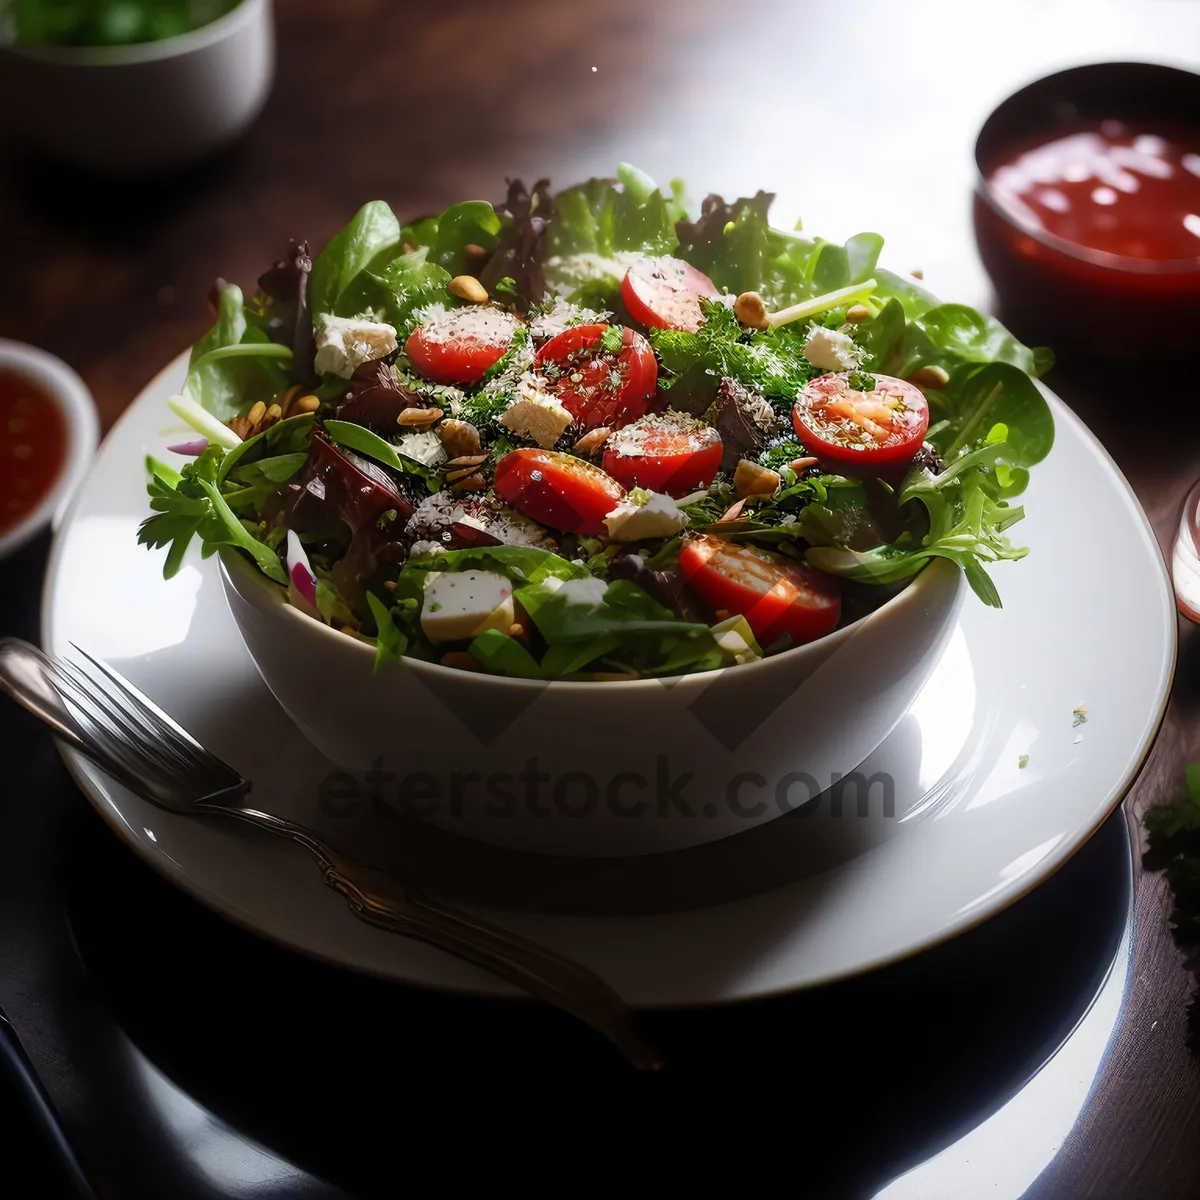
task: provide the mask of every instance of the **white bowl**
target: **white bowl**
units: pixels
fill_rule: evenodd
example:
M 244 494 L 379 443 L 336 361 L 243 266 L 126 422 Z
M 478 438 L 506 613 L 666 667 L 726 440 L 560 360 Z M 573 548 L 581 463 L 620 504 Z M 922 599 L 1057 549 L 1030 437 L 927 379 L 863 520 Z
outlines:
M 938 559 L 880 609 L 823 639 L 753 664 L 669 679 L 622 682 L 538 682 L 465 672 L 406 658 L 373 674 L 374 649 L 301 613 L 288 603 L 285 592 L 234 551 L 222 556 L 221 577 L 231 612 L 264 681 L 303 733 L 329 758 L 359 776 L 335 772 L 319 784 L 321 805 L 334 816 L 357 789 L 375 797 L 381 812 L 394 808 L 488 843 L 542 853 L 579 856 L 630 856 L 679 849 L 735 834 L 800 806 L 845 778 L 845 799 L 867 803 L 870 783 L 851 774 L 898 724 L 932 671 L 952 632 L 966 585 L 958 567 Z M 886 802 L 889 780 L 875 780 Z
M 62 361 L 42 350 L 16 341 L 0 339 L 0 371 L 23 375 L 40 388 L 59 407 L 66 429 L 66 450 L 62 467 L 53 485 L 36 508 L 30 511 L 20 523 L 0 536 L 0 560 L 23 546 L 49 525 L 57 522 L 76 487 L 88 471 L 98 443 L 98 421 L 91 394 L 78 374 Z
M 234 140 L 258 114 L 268 95 L 274 68 L 274 38 L 270 0 L 244 0 L 230 13 L 195 31 L 162 41 L 135 45 L 91 47 L 11 44 L 0 46 L 0 118 L 40 151 L 83 168 L 114 174 L 130 174 L 178 167 L 194 161 Z

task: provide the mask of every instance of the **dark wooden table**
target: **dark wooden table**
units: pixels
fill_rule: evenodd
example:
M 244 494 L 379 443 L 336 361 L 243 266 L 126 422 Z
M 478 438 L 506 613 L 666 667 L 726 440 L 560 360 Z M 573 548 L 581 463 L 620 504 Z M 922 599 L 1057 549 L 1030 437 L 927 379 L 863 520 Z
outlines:
M 1200 635 L 1184 628 L 1176 687 L 1161 735 L 1127 804 L 1051 882 L 981 929 L 894 969 L 806 996 L 654 1021 L 673 1067 L 658 1079 L 633 1078 L 566 1022 L 522 1006 L 449 1000 L 340 974 L 254 940 L 193 905 L 134 861 L 71 787 L 46 736 L 10 707 L 1 711 L 0 1003 L 99 1194 L 186 1197 L 392 1195 L 431 1173 L 447 1182 L 514 1180 L 532 1190 L 577 1190 L 576 1180 L 734 1182 L 754 1195 L 784 1183 L 803 1196 L 870 1197 L 908 1168 L 886 1197 L 1184 1198 L 1200 1195 L 1200 1066 L 1185 1046 L 1189 979 L 1169 936 L 1164 882 L 1140 869 L 1138 818 L 1200 753 Z M 1115 58 L 1173 61 L 1200 47 L 1200 7 L 1182 0 L 1122 5 L 934 5 L 682 2 L 389 4 L 384 0 L 291 0 L 281 8 L 279 82 L 263 119 L 240 146 L 202 169 L 166 182 L 109 185 L 31 162 L 0 142 L 0 332 L 56 351 L 85 375 L 107 426 L 147 380 L 205 327 L 203 299 L 215 273 L 248 285 L 289 234 L 322 242 L 362 200 L 380 195 L 410 215 L 471 195 L 498 197 L 506 174 L 568 181 L 630 159 L 662 179 L 681 173 L 700 191 L 777 188 L 780 217 L 837 238 L 869 226 L 890 235 L 889 263 L 923 269 L 934 291 L 980 305 L 989 301 L 968 226 L 972 134 L 992 104 L 1018 84 L 1060 63 Z M 1118 374 L 1066 361 L 1050 380 L 1110 447 L 1167 547 L 1185 489 L 1200 471 L 1197 437 L 1161 438 L 1126 415 L 1152 395 L 1156 364 Z M 34 634 L 45 542 L 0 565 L 0 633 Z M 45 1162 L 24 1125 L 0 1122 L 0 1194 L 25 1161 Z M 1120 629 L 1108 651 L 1120 671 Z

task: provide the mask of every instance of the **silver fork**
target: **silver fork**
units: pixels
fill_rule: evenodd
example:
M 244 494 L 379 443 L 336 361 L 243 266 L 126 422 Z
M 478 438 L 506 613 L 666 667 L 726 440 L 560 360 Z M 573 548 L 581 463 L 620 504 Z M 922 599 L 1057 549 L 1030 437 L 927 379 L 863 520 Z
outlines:
M 637 1033 L 631 1012 L 611 987 L 584 966 L 491 923 L 430 898 L 402 880 L 349 859 L 307 828 L 248 806 L 244 801 L 252 783 L 209 751 L 115 671 L 75 646 L 86 664 L 51 657 L 23 640 L 0 638 L 0 688 L 41 719 L 65 741 L 150 803 L 171 813 L 231 817 L 293 841 L 308 850 L 321 869 L 324 884 L 344 895 L 352 912 L 367 923 L 430 944 L 505 979 L 527 993 L 562 1008 L 603 1034 L 638 1068 L 658 1069 L 660 1057 Z

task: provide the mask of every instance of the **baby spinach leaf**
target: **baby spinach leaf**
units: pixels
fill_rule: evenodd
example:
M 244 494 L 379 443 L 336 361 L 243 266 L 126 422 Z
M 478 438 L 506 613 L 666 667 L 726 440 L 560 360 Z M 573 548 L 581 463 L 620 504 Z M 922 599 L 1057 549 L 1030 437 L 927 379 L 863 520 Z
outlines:
M 590 574 L 582 564 L 573 563 L 552 552 L 525 546 L 501 545 L 480 547 L 414 556 L 407 561 L 401 575 L 423 575 L 431 570 L 450 571 L 477 569 L 497 571 L 520 583 L 539 583 L 550 577 L 564 580 L 590 578 Z
M 875 275 L 879 257 L 884 245 L 884 238 L 877 233 L 865 232 L 853 236 L 845 242 L 845 250 L 847 255 L 848 275 L 847 283 L 861 283 Z
M 831 243 L 825 242 L 819 244 L 814 254 L 810 276 L 812 288 L 815 294 L 823 294 L 847 287 L 852 282 L 849 255 L 844 247 Z
M 490 203 L 482 201 L 469 201 L 450 206 L 438 219 L 430 254 L 431 261 L 445 270 L 452 276 L 465 273 L 469 270 L 464 248 L 468 245 L 476 245 L 489 252 L 497 245 L 501 224 L 500 219 Z
M 258 400 L 268 402 L 288 385 L 282 365 L 291 362 L 291 349 L 270 341 L 263 329 L 248 324 L 241 289 L 228 283 L 220 291 L 217 321 L 192 348 L 183 394 L 223 424 L 249 409 Z
M 251 463 L 245 463 L 234 473 L 237 482 L 249 486 L 260 484 L 277 485 L 293 477 L 306 463 L 308 459 L 307 451 L 261 458 Z
M 595 660 L 608 654 L 620 646 L 620 640 L 610 635 L 603 635 L 583 642 L 549 646 L 542 658 L 541 669 L 547 678 L 560 678 L 577 674 Z
M 890 298 L 875 316 L 864 321 L 855 327 L 853 338 L 866 352 L 865 366 L 872 370 L 880 371 L 899 347 L 905 335 L 906 323 L 903 306 L 897 298 Z
M 376 653 L 373 671 L 376 675 L 387 663 L 401 658 L 408 646 L 408 638 L 395 624 L 388 606 L 373 593 L 369 591 L 365 594 L 376 625 Z
M 390 207 L 384 201 L 371 201 L 362 207 L 348 225 L 333 236 L 314 262 L 309 281 L 308 293 L 310 308 L 314 318 L 324 313 L 351 316 L 356 314 L 339 309 L 339 302 L 361 273 L 373 267 L 381 267 L 399 252 L 401 241 L 400 226 Z
M 658 604 L 638 586 L 628 581 L 618 581 L 609 585 L 601 600 L 590 599 L 592 588 L 582 596 L 568 584 L 556 589 L 540 583 L 518 589 L 515 594 L 549 645 L 592 641 L 603 636 L 625 638 L 631 635 L 695 634 L 708 633 L 707 626 L 678 620 L 670 610 Z M 640 600 L 633 597 L 630 592 L 640 593 Z
M 215 477 L 215 482 L 220 486 L 237 466 L 256 461 L 268 455 L 307 454 L 308 436 L 315 419 L 314 414 L 301 414 L 277 423 L 266 430 L 242 442 L 225 456 Z
M 941 304 L 925 312 L 915 321 L 936 347 L 952 360 L 982 363 L 999 362 L 1008 363 L 1031 375 L 1037 376 L 1052 363 L 1053 358 L 1048 351 L 1032 351 L 1017 340 L 1006 328 L 993 318 L 962 304 Z
M 1024 371 L 1008 363 L 996 362 L 986 364 L 964 363 L 952 369 L 946 389 L 928 392 L 932 420 L 942 426 L 933 442 L 947 460 L 961 449 L 977 444 L 998 424 L 1005 426 L 1007 434 L 1002 451 L 994 460 L 1010 467 L 1027 468 L 1042 460 L 1050 452 L 1054 439 L 1054 422 L 1047 403 L 1037 386 Z
M 349 290 L 343 300 L 344 307 L 357 313 L 369 309 L 378 310 L 383 319 L 395 327 L 401 340 L 415 327 L 417 311 L 427 305 L 447 299 L 446 285 L 450 282 L 451 273 L 430 259 L 430 248 L 424 247 L 417 250 L 396 256 L 382 266 L 363 272 Z
M 543 672 L 537 661 L 521 643 L 500 630 L 486 630 L 475 637 L 468 648 L 469 653 L 487 670 L 494 673 L 523 678 L 537 679 L 543 677 Z

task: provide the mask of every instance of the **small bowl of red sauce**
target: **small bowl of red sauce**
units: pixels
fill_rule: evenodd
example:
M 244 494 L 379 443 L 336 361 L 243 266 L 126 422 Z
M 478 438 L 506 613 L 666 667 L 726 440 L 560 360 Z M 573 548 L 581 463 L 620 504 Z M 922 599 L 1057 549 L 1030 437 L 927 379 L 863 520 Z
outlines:
M 80 377 L 67 364 L 45 352 L 19 342 L 0 339 L 0 560 L 16 550 L 50 525 L 88 469 L 98 441 L 98 422 L 91 395 Z
M 1006 322 L 1027 339 L 1070 344 L 1110 358 L 1133 360 L 1146 355 L 1150 340 L 1174 356 L 1193 356 L 1200 348 L 1200 75 L 1171 67 L 1141 63 L 1102 63 L 1073 68 L 1040 79 L 1007 98 L 984 123 L 975 147 L 978 174 L 973 216 L 978 244 Z

